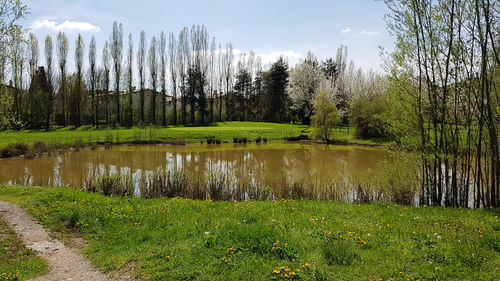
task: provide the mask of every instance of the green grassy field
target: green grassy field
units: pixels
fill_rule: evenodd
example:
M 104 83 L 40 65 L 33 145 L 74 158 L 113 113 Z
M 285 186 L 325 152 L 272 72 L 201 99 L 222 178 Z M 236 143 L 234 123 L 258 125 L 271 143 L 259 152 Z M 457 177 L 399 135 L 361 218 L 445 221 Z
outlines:
M 139 127 L 127 128 L 120 127 L 114 128 L 103 128 L 95 129 L 94 127 L 64 128 L 47 131 L 41 130 L 5 131 L 0 132 L 0 148 L 5 146 L 10 143 L 23 142 L 29 144 L 35 141 L 43 141 L 47 143 L 73 143 L 78 140 L 82 140 L 85 142 L 104 142 L 110 139 L 114 142 L 131 142 L 139 140 L 164 140 L 181 139 L 191 142 L 195 142 L 206 139 L 208 137 L 215 137 L 223 141 L 232 141 L 234 137 L 246 137 L 253 140 L 258 137 L 266 138 L 272 140 L 282 139 L 288 136 L 298 136 L 308 126 L 296 125 L 253 122 L 222 122 L 209 125 L 196 127 L 184 126 L 152 127 L 147 127 L 143 128 Z
M 35 252 L 25 247 L 20 239 L 16 235 L 0 217 L 0 280 L 26 280 L 35 277 L 45 275 L 48 271 L 48 267 L 45 261 L 41 258 L 37 257 Z
M 181 199 L 139 199 L 124 197 L 109 197 L 62 188 L 12 187 L 0 187 L 0 199 L 20 204 L 47 227 L 62 237 L 80 235 L 88 241 L 88 246 L 83 251 L 96 266 L 106 272 L 133 267 L 138 277 L 153 280 L 390 280 L 500 280 L 500 213 L 498 209 L 474 210 L 433 207 L 419 208 L 380 203 L 368 204 L 335 203 L 323 201 L 296 200 L 233 202 L 216 202 Z
M 234 138 L 238 138 L 245 137 L 253 141 L 259 137 L 269 140 L 282 140 L 288 137 L 296 137 L 302 134 L 308 134 L 309 126 L 301 125 L 282 124 L 259 122 L 219 122 L 204 126 L 193 127 L 189 126 L 147 127 L 145 128 L 136 127 L 130 128 L 103 128 L 95 129 L 94 127 L 66 128 L 56 129 L 48 131 L 42 130 L 4 131 L 0 131 L 0 150 L 10 144 L 21 142 L 31 145 L 36 141 L 42 141 L 46 143 L 68 144 L 70 145 L 80 140 L 86 143 L 104 142 L 123 143 L 138 141 L 158 141 L 162 142 L 181 139 L 190 142 L 204 141 L 211 136 L 223 142 L 232 142 Z M 345 128 L 341 131 L 335 129 L 333 133 L 334 138 L 340 140 L 353 143 L 368 144 L 374 144 L 387 143 L 386 140 L 371 139 L 365 140 L 359 140 L 354 137 L 353 130 L 348 134 Z

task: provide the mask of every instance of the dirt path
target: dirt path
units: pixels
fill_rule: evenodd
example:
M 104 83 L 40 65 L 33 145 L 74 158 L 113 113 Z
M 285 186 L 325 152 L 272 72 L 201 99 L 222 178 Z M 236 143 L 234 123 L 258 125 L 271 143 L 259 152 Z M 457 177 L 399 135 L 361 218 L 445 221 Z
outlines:
M 74 249 L 67 247 L 61 242 L 50 237 L 44 228 L 32 219 L 30 215 L 22 208 L 14 204 L 0 201 L 0 214 L 6 222 L 21 238 L 27 247 L 37 251 L 42 258 L 46 260 L 52 270 L 47 275 L 33 279 L 33 281 L 49 280 L 54 281 L 68 280 L 75 281 L 85 281 L 89 280 L 96 281 L 112 280 L 91 265 L 91 263 Z

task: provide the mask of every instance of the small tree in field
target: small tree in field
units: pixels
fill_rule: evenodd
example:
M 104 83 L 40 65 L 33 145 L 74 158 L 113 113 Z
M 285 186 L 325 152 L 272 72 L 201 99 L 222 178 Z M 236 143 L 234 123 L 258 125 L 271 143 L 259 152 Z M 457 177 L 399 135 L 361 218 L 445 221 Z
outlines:
M 320 92 L 313 100 L 314 115 L 312 117 L 312 130 L 311 134 L 314 139 L 320 139 L 324 140 L 329 141 L 330 136 L 332 130 L 334 126 L 340 123 L 340 116 L 338 111 L 334 103 L 330 99 L 327 92 Z

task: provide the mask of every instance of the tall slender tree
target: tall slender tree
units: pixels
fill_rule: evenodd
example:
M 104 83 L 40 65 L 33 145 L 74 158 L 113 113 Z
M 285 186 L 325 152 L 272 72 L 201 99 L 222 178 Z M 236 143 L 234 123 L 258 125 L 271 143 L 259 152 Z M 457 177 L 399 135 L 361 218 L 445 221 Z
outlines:
M 181 123 L 184 124 L 186 123 L 187 108 L 187 89 L 186 85 L 187 79 L 187 71 L 189 67 L 190 61 L 190 57 L 191 53 L 189 48 L 188 33 L 188 28 L 184 27 L 179 33 L 178 46 L 178 50 L 177 54 L 179 75 L 181 96 Z
M 128 74 L 127 79 L 128 83 L 129 99 L 129 126 L 133 126 L 133 85 L 132 87 L 133 78 L 133 38 L 131 32 L 129 35 L 129 45 L 127 57 Z
M 233 64 L 234 56 L 233 51 L 233 47 L 231 43 L 227 43 L 226 46 L 224 60 L 224 75 L 226 90 L 226 110 L 229 103 L 229 97 L 231 89 L 232 83 L 232 78 L 234 70 Z M 226 111 L 226 120 L 230 120 L 231 118 L 227 112 L 227 109 Z
M 62 122 L 63 126 L 67 126 L 66 97 L 67 97 L 66 88 L 66 68 L 68 52 L 68 40 L 64 32 L 60 31 L 57 36 L 57 46 L 56 48 L 59 66 L 60 76 L 59 95 L 61 98 L 61 104 Z
M 148 55 L 149 73 L 150 83 L 152 90 L 151 96 L 150 111 L 150 123 L 155 126 L 156 123 L 156 106 L 157 96 L 156 94 L 158 78 L 158 45 L 157 40 L 155 36 L 152 36 L 151 42 Z
M 168 48 L 170 72 L 172 84 L 172 96 L 173 116 L 173 124 L 177 126 L 177 79 L 178 73 L 177 44 L 175 36 L 173 33 L 169 33 L 169 43 Z
M 83 85 L 82 73 L 83 69 L 84 57 L 84 50 L 85 46 L 84 44 L 83 37 L 79 33 L 75 43 L 75 63 L 76 73 L 75 106 L 74 111 L 75 109 L 74 123 L 77 127 L 81 126 L 82 105 L 81 104 L 83 99 L 83 95 L 82 91 Z
M 159 53 L 160 59 L 160 80 L 161 88 L 162 110 L 162 125 L 166 127 L 166 76 L 167 64 L 166 66 L 167 61 L 166 46 L 167 45 L 166 36 L 164 32 L 162 31 L 160 35 Z
M 35 73 L 38 66 L 39 52 L 39 47 L 38 40 L 34 34 L 30 32 L 29 39 L 29 61 L 30 79 L 33 83 L 35 77 Z M 35 108 L 35 93 L 31 86 L 30 88 L 29 93 L 29 123 L 32 128 L 35 124 L 34 114 Z
M 54 97 L 54 84 L 53 77 L 54 79 L 53 68 L 53 44 L 51 36 L 47 35 L 45 41 L 45 49 L 44 55 L 45 53 L 46 67 L 46 74 L 49 91 L 46 95 L 47 95 L 45 101 L 46 101 L 45 108 L 46 115 L 45 116 L 45 126 L 47 131 L 50 127 L 54 104 L 53 105 Z
M 214 103 L 217 97 L 216 85 L 217 81 L 216 54 L 216 46 L 215 37 L 213 37 L 212 40 L 210 47 L 209 62 L 209 69 L 208 73 L 209 77 L 209 90 L 210 100 L 209 104 L 210 108 L 210 122 L 214 122 Z
M 145 94 L 144 92 L 145 88 L 146 72 L 145 68 L 146 54 L 146 36 L 144 30 L 140 34 L 140 38 L 138 50 L 137 55 L 137 60 L 139 80 L 140 90 L 141 91 L 140 96 L 141 125 L 145 125 Z
M 219 43 L 217 58 L 218 86 L 218 92 L 219 96 L 218 100 L 219 106 L 219 122 L 223 121 L 222 120 L 222 116 L 223 100 L 222 96 L 223 92 L 223 84 L 225 79 L 223 78 L 224 74 L 224 68 L 225 70 L 224 63 L 224 56 L 222 48 L 222 45 Z
M 96 44 L 95 37 L 92 35 L 89 47 L 89 82 L 91 98 L 91 107 L 92 123 L 98 128 L 98 106 L 99 108 L 98 98 L 96 98 L 97 77 L 98 73 L 97 74 L 96 57 Z
M 121 125 L 121 117 L 120 94 L 120 83 L 122 62 L 123 52 L 123 28 L 121 23 L 119 24 L 115 21 L 113 25 L 113 30 L 111 40 L 111 56 L 113 60 L 114 76 L 115 88 L 116 110 L 116 124 Z
M 109 103 L 110 97 L 109 87 L 110 83 L 110 68 L 111 70 L 110 48 L 109 43 L 106 41 L 103 47 L 102 60 L 102 67 L 103 75 L 102 79 L 103 85 L 102 89 L 103 91 L 102 95 L 105 101 L 105 110 L 106 126 L 110 126 L 110 107 Z
M 17 25 L 13 25 L 9 30 L 8 41 L 8 59 L 11 66 L 11 75 L 13 80 L 13 84 L 15 88 L 13 96 L 14 119 L 21 121 L 22 110 L 21 101 L 21 95 L 23 84 L 23 72 L 24 64 L 26 60 L 25 51 L 25 42 L 23 38 L 23 33 L 21 27 Z
M 11 44 L 12 42 L 12 32 L 17 30 L 22 34 L 22 29 L 18 24 L 17 26 L 17 21 L 25 17 L 28 11 L 28 6 L 21 1 L 10 0 L 8 1 L 1 1 L 2 7 L 0 11 L 0 83 L 3 83 L 6 75 L 7 67 L 7 63 L 12 60 Z

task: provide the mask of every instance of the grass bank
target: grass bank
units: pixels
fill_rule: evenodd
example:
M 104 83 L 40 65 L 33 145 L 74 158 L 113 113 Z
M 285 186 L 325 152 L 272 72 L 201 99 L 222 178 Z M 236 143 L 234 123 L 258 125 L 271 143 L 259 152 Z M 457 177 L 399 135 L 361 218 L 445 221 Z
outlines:
M 232 142 L 236 139 L 245 139 L 251 141 L 259 139 L 274 140 L 292 139 L 309 133 L 309 127 L 304 125 L 283 124 L 260 122 L 218 122 L 203 126 L 191 126 L 141 127 L 123 128 L 125 127 L 101 128 L 97 129 L 93 127 L 65 128 L 53 129 L 48 131 L 42 130 L 0 131 L 0 149 L 6 148 L 9 144 L 24 143 L 31 147 L 35 142 L 41 142 L 52 145 L 65 146 L 78 146 L 82 144 L 105 143 L 140 143 L 173 142 L 181 140 L 187 142 L 197 142 L 210 140 L 217 140 L 223 142 Z M 389 143 L 384 139 L 357 139 L 352 129 L 348 132 L 346 128 L 333 130 L 332 137 L 336 140 L 347 143 L 377 145 Z
M 134 267 L 138 277 L 153 280 L 401 280 L 500 280 L 500 210 L 472 210 L 435 207 L 419 208 L 380 203 L 368 204 L 331 203 L 326 201 L 296 200 L 232 202 L 216 202 L 181 199 L 141 199 L 125 197 L 111 197 L 63 188 L 15 187 L 0 187 L 0 199 L 20 204 L 46 226 L 62 236 L 81 235 L 89 242 L 84 252 L 94 264 L 105 272 Z
M 206 141 L 207 138 L 214 137 L 224 142 L 232 142 L 234 138 L 241 138 L 245 137 L 251 140 L 254 140 L 259 137 L 271 140 L 282 140 L 287 137 L 299 136 L 308 127 L 301 125 L 281 124 L 258 122 L 219 122 L 204 126 L 178 126 L 156 127 L 134 127 L 130 128 L 120 127 L 98 128 L 93 127 L 65 128 L 55 129 L 47 131 L 41 130 L 5 131 L 0 132 L 0 149 L 12 143 L 22 142 L 30 144 L 36 141 L 42 141 L 46 143 L 51 143 L 72 144 L 80 140 L 86 143 L 97 142 L 102 143 L 106 142 L 119 143 L 139 142 L 143 141 L 147 142 L 177 140 L 181 139 L 190 142 Z
M 25 247 L 20 239 L 10 227 L 0 218 L 0 280 L 26 280 L 35 277 L 42 276 L 48 272 L 48 267 L 45 261 L 41 258 L 36 256 L 35 252 Z

